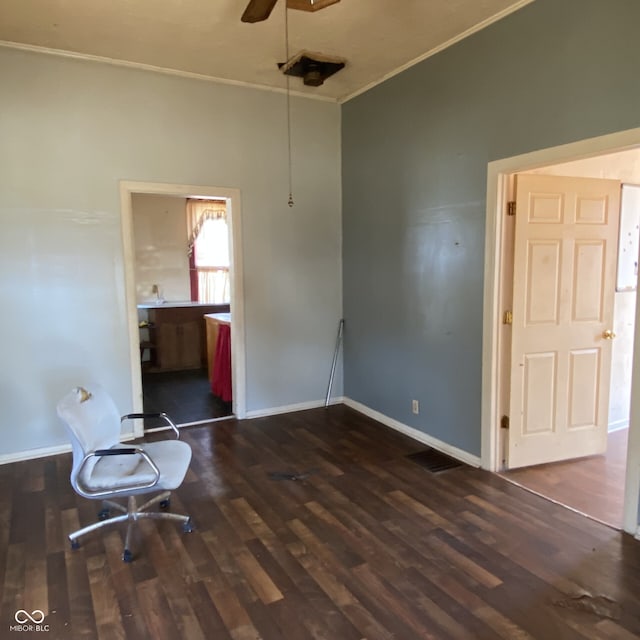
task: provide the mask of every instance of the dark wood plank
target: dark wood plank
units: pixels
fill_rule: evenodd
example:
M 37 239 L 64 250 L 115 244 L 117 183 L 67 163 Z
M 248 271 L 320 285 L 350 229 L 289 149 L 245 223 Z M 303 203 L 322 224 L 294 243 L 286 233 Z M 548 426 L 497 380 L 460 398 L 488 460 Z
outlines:
M 84 550 L 77 552 L 67 549 L 65 553 L 65 559 L 70 618 L 69 631 L 76 638 L 97 638 L 97 633 L 96 621 L 90 587 L 86 554 Z M 77 528 L 79 523 L 76 510 L 69 510 L 63 514 L 63 524 L 71 530 Z
M 126 636 L 122 621 L 116 593 L 116 587 L 114 583 L 107 562 L 105 553 L 87 558 L 87 567 L 95 620 L 99 638 L 110 640 L 124 640 Z
M 138 599 L 147 630 L 148 637 L 158 640 L 171 640 L 181 637 L 180 633 L 171 615 L 170 608 L 158 578 L 153 578 L 137 585 Z

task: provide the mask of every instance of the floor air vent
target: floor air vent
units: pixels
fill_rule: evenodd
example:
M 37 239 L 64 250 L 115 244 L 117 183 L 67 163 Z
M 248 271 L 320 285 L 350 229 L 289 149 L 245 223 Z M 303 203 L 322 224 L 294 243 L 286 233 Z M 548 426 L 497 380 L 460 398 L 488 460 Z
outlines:
M 463 463 L 432 448 L 415 453 L 407 455 L 406 457 L 431 472 L 436 473 L 463 466 Z
M 304 472 L 300 473 L 290 472 L 283 472 L 279 471 L 275 472 L 269 472 L 268 475 L 271 480 L 282 481 L 280 480 L 299 481 L 303 481 L 311 475 L 315 473 L 315 470 L 311 470 Z

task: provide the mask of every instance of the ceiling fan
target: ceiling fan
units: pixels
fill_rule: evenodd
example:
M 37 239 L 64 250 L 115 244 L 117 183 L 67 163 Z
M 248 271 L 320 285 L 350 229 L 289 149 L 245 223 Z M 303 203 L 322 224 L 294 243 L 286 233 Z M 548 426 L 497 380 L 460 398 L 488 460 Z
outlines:
M 241 18 L 242 21 L 250 23 L 259 22 L 267 19 L 278 0 L 250 0 Z M 339 2 L 341 0 L 287 0 L 287 8 L 313 12 Z

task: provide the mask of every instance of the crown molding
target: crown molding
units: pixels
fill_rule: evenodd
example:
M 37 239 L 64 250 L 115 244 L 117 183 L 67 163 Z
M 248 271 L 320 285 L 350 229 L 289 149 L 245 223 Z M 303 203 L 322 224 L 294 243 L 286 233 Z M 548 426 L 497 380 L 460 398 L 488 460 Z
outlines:
M 41 54 L 67 58 L 156 73 L 212 83 L 228 85 L 282 94 L 286 94 L 288 89 L 275 87 L 242 81 L 220 78 L 196 73 L 135 62 L 88 54 L 9 41 L 0 41 L 0 47 L 8 48 Z M 291 90 L 289 95 L 307 99 L 334 103 L 338 102 L 337 98 L 326 96 L 320 96 Z

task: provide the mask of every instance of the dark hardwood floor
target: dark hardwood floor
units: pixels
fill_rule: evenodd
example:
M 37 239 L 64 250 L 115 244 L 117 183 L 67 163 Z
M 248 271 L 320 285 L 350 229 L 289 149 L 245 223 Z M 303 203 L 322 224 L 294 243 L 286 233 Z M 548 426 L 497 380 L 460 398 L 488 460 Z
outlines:
M 628 428 L 608 433 L 608 444 L 606 453 L 602 455 L 511 470 L 504 472 L 504 477 L 521 486 L 621 530 L 623 523 L 624 495 L 625 490 Z
M 198 422 L 232 415 L 232 406 L 230 402 L 224 402 L 218 397 L 212 394 L 207 369 L 191 370 L 164 372 L 144 372 L 142 377 L 143 393 L 143 406 L 145 412 L 165 412 L 178 424 Z
M 565 509 L 486 472 L 463 466 L 434 475 L 406 457 L 424 447 L 341 405 L 237 423 L 233 420 L 184 429 L 181 436 L 193 446 L 194 456 L 185 482 L 172 496 L 172 509 L 192 514 L 197 530 L 185 535 L 171 522 L 141 521 L 134 546 L 137 555 L 131 564 L 122 563 L 123 531 L 117 528 L 89 535 L 77 551 L 70 550 L 64 534 L 94 520 L 99 503 L 76 497 L 69 484 L 70 455 L 0 466 L 0 637 L 226 640 L 412 640 L 416 638 L 627 640 L 640 637 L 640 541 Z M 44 611 L 48 633 L 19 634 L 10 630 L 17 609 Z

